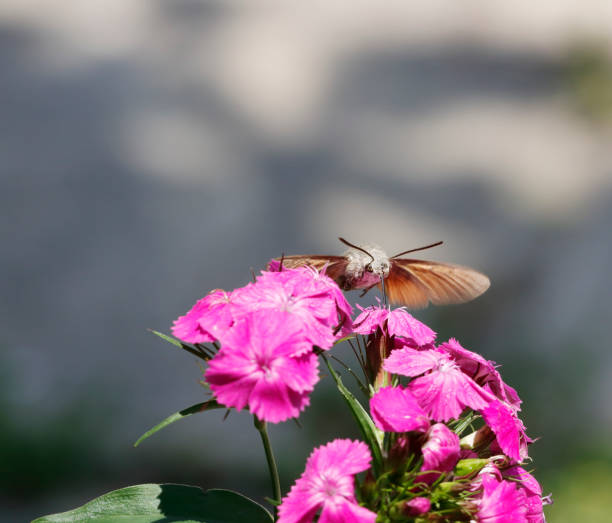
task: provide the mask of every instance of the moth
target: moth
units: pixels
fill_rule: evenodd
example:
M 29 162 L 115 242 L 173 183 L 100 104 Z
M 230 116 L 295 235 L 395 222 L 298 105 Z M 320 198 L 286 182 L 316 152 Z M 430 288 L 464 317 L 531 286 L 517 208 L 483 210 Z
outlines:
M 435 305 L 455 304 L 469 301 L 479 296 L 489 288 L 491 282 L 487 276 L 473 269 L 457 265 L 409 258 L 401 258 L 401 256 L 440 245 L 442 241 L 418 248 L 405 251 L 390 257 L 377 245 L 355 245 L 342 238 L 338 239 L 350 248 L 342 256 L 324 255 L 295 255 L 276 258 L 280 263 L 280 268 L 295 268 L 301 266 L 310 266 L 320 271 L 324 270 L 327 275 L 336 281 L 343 290 L 363 289 L 362 296 L 375 286 L 382 290 L 386 302 L 387 296 L 391 303 L 402 305 L 414 309 L 426 307 L 430 302 Z

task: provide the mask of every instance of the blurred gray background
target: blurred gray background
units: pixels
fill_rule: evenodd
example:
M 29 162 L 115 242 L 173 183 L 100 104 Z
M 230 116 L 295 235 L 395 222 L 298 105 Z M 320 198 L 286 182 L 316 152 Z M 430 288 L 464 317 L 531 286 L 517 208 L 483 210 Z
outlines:
M 530 436 L 540 438 L 531 448 L 536 476 L 556 501 L 548 512 L 549 521 L 609 521 L 608 498 L 612 483 L 612 353 L 609 349 L 612 233 L 612 4 L 605 1 L 342 2 L 269 2 L 4 0 L 0 5 L 0 197 L 1 210 L 0 301 L 0 503 L 3 521 L 26 521 L 44 513 L 66 510 L 106 491 L 139 482 L 177 482 L 237 489 L 260 499 L 269 493 L 264 458 L 249 415 L 238 412 L 221 424 L 222 412 L 193 416 L 157 434 L 134 450 L 131 443 L 164 416 L 204 399 L 197 362 L 147 332 L 148 327 L 168 332 L 172 321 L 211 289 L 240 287 L 272 257 L 287 253 L 340 253 L 339 234 L 354 242 L 375 241 L 393 253 L 442 239 L 446 244 L 422 256 L 476 267 L 491 276 L 491 291 L 471 304 L 417 312 L 445 340 L 451 336 L 502 365 L 502 373 L 524 398 L 523 414 Z M 312 448 L 336 437 L 356 436 L 351 418 L 326 377 L 318 386 L 298 428 L 293 422 L 271 427 L 285 489 L 295 480 Z

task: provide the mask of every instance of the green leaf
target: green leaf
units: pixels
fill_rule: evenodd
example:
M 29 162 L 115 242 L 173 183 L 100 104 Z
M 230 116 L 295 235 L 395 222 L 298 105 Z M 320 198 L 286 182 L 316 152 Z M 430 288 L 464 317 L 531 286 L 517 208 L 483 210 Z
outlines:
M 356 337 L 352 334 L 345 337 L 335 340 L 333 344 L 334 346 L 339 344 L 345 341 L 355 338 Z
M 184 350 L 202 359 L 206 360 L 210 359 L 209 356 L 195 348 L 183 343 L 179 340 L 170 336 L 155 330 L 149 329 L 152 333 L 175 346 Z
M 175 338 L 172 337 L 161 332 L 150 329 L 150 333 L 151 332 L 156 335 L 168 342 L 178 347 L 179 348 L 183 348 L 187 347 L 187 346 Z
M 107 493 L 75 509 L 65 512 L 46 516 L 36 519 L 31 523 L 61 523 L 91 521 L 98 523 L 138 523 L 167 522 L 244 523 L 248 522 L 259 523 L 272 523 L 273 519 L 270 513 L 259 504 L 242 495 L 229 490 L 213 489 L 204 492 L 199 487 L 174 484 L 144 484 L 127 487 Z
M 383 468 L 382 445 L 384 436 L 384 432 L 380 431 L 374 424 L 370 416 L 357 399 L 345 386 L 325 355 L 321 355 L 323 358 L 332 376 L 336 383 L 338 389 L 344 398 L 348 405 L 361 431 L 363 436 L 371 451 L 373 459 L 373 467 L 374 471 L 377 476 L 382 472 Z
M 213 399 L 205 402 L 199 403 L 184 409 L 169 416 L 146 432 L 134 443 L 134 447 L 137 447 L 141 442 L 165 427 L 177 421 L 193 414 L 207 410 L 219 409 L 220 408 L 226 408 Z

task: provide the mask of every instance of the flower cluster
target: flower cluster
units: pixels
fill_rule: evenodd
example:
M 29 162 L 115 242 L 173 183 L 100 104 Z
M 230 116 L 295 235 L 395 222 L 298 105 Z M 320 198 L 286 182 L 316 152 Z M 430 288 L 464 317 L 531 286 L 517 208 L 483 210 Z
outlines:
M 455 338 L 437 345 L 435 332 L 401 308 L 392 310 L 385 306 L 367 307 L 351 322 L 352 309 L 333 280 L 311 268 L 283 269 L 277 264 L 275 271 L 262 272 L 255 282 L 231 292 L 213 291 L 174 323 L 173 335 L 198 347 L 213 342 L 216 351 L 209 359 L 205 380 L 219 403 L 239 410 L 246 407 L 261 421 L 280 422 L 298 415 L 308 405 L 310 394 L 318 380 L 318 354 L 330 349 L 339 338 L 350 335 L 358 344 L 357 356 L 366 380 L 361 389 L 369 392 L 369 408 L 371 429 L 363 432 L 366 443 L 339 439 L 314 450 L 307 462 L 305 470 L 278 507 L 279 523 L 336 522 L 437 521 L 518 522 L 544 522 L 542 490 L 534 477 L 521 466 L 528 458 L 529 437 L 519 416 L 521 401 L 515 390 L 504 382 L 494 363 L 461 346 Z M 381 462 L 370 468 L 373 457 Z
M 543 522 L 542 492 L 536 480 L 519 465 L 528 458 L 527 445 L 532 442 L 518 416 L 521 402 L 515 390 L 503 381 L 494 363 L 462 347 L 455 338 L 435 346 L 433 342 L 436 335 L 402 309 L 388 310 L 378 306 L 363 311 L 355 323 L 359 325 L 359 332 L 388 349 L 381 366 L 394 385 L 380 387 L 370 398 L 370 412 L 377 427 L 389 435 L 388 463 L 390 474 L 379 480 L 366 503 L 391 518 L 403 515 L 408 518 L 425 514 L 436 521 L 452 521 L 472 518 L 477 521 L 488 522 L 519 521 L 532 523 Z M 479 420 L 484 424 L 460 440 L 459 435 Z M 408 382 L 404 387 L 400 382 L 401 378 Z
M 210 342 L 220 342 L 221 348 L 210 361 L 205 374 L 206 381 L 219 403 L 239 410 L 246 407 L 262 421 L 279 422 L 298 415 L 309 404 L 309 396 L 318 380 L 318 360 L 313 347 L 328 350 L 349 327 L 352 309 L 333 280 L 309 268 L 299 268 L 277 272 L 262 272 L 255 282 L 230 292 L 217 290 L 198 301 L 188 313 L 175 321 L 172 331 L 175 336 L 186 342 L 198 345 Z

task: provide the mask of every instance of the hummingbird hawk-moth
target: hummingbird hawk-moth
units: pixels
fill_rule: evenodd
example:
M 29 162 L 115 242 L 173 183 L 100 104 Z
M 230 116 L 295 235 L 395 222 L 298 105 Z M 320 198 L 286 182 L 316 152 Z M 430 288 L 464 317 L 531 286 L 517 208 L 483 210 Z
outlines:
M 441 241 L 427 246 L 405 251 L 390 257 L 377 245 L 354 245 L 343 239 L 338 239 L 350 248 L 342 256 L 324 255 L 294 255 L 280 257 L 281 268 L 293 268 L 301 266 L 311 266 L 320 271 L 324 269 L 326 274 L 337 282 L 343 290 L 363 289 L 362 295 L 375 286 L 382 290 L 391 303 L 403 305 L 414 309 L 426 307 L 430 302 L 435 305 L 455 304 L 470 301 L 485 292 L 491 284 L 487 276 L 473 269 L 457 265 L 424 260 L 400 258 L 406 254 L 440 245 Z

